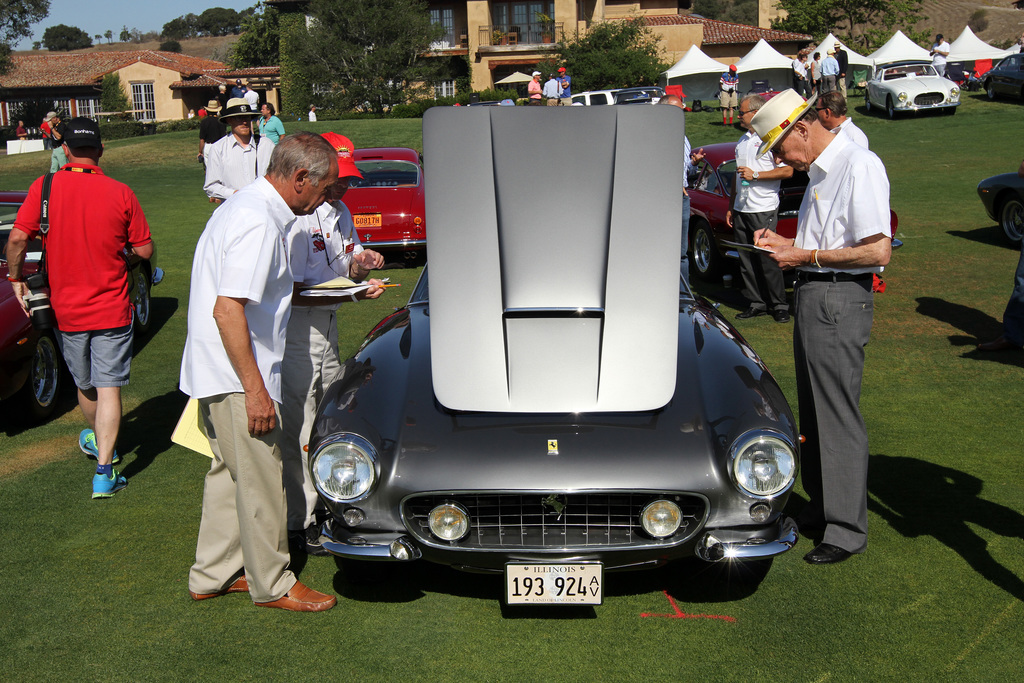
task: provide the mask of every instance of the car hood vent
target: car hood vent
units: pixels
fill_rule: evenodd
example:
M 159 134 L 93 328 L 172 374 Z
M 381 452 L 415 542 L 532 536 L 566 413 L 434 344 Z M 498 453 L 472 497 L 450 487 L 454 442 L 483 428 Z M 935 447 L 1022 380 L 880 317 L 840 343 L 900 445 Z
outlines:
M 684 116 L 676 107 L 433 108 L 423 118 L 430 289 L 432 379 L 436 398 L 448 409 L 513 412 L 589 412 L 654 410 L 669 403 L 676 384 Z

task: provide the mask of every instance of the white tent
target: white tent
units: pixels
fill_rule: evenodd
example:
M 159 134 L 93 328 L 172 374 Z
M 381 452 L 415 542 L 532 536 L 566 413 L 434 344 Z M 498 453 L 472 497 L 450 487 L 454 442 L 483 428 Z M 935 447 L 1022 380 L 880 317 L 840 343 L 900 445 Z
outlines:
M 688 101 L 692 103 L 695 99 L 708 100 L 717 97 L 721 74 L 728 70 L 728 65 L 717 61 L 706 55 L 694 44 L 676 64 L 660 75 L 658 84 L 663 87 L 667 85 L 681 85 Z
M 883 46 L 868 56 L 875 66 L 901 61 L 915 60 L 932 61 L 929 52 L 912 41 L 904 34 L 898 30 Z
M 811 56 L 815 52 L 820 52 L 822 58 L 826 57 L 828 49 L 834 49 L 836 45 L 842 46 L 847 55 L 849 65 L 873 66 L 872 60 L 856 52 L 846 45 L 842 43 L 830 32 L 815 48 L 811 50 Z
M 750 92 L 754 80 L 767 80 L 771 90 L 785 90 L 792 87 L 792 59 L 783 55 L 774 49 L 762 38 L 755 45 L 737 64 L 740 82 L 740 93 Z
M 988 59 L 998 60 L 1016 51 L 1016 47 L 1008 50 L 996 48 L 986 43 L 976 36 L 969 26 L 965 26 L 958 38 L 951 43 L 951 49 L 946 61 L 953 62 L 961 62 Z

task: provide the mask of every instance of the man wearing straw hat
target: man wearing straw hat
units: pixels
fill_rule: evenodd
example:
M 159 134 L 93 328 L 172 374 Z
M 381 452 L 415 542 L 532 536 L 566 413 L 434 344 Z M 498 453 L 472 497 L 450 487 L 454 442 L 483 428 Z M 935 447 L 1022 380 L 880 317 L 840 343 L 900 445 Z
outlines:
M 209 146 L 218 141 L 225 136 L 226 132 L 224 123 L 220 121 L 217 115 L 221 110 L 220 102 L 216 99 L 210 99 L 205 108 L 208 114 L 201 122 L 199 128 L 200 145 L 197 159 L 202 163 L 205 169 L 206 163 L 206 153 Z
M 258 113 L 244 98 L 231 98 L 219 118 L 230 127 L 230 134 L 213 144 L 208 151 L 204 189 L 211 200 L 222 201 L 265 174 L 275 145 L 267 143 L 260 145 L 258 136 L 252 135 L 252 123 Z
M 756 244 L 773 249 L 773 258 L 784 268 L 796 268 L 794 350 L 801 432 L 807 440 L 801 448 L 803 485 L 811 500 L 796 520 L 802 533 L 821 534 L 821 542 L 804 557 L 811 564 L 835 564 L 867 549 L 867 497 L 868 437 L 859 406 L 865 347 L 869 339 L 873 319 L 872 276 L 888 263 L 891 254 L 889 184 L 884 166 L 876 155 L 842 135 L 835 135 L 818 120 L 814 96 L 807 102 L 791 89 L 768 101 L 753 118 L 750 125 L 762 141 L 758 154 L 774 153 L 776 160 L 808 173 L 809 181 L 800 209 L 796 239 L 786 239 L 767 229 L 755 234 Z

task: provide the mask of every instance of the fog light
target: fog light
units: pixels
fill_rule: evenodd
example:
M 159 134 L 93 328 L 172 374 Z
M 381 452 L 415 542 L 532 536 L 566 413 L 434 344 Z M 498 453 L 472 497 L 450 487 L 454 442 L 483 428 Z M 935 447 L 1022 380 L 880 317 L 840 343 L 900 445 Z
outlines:
M 641 513 L 641 523 L 645 531 L 653 537 L 658 538 L 664 538 L 672 535 L 678 530 L 682 521 L 682 514 L 680 509 L 675 503 L 665 500 L 657 500 L 647 505 Z
M 349 508 L 344 511 L 343 515 L 343 519 L 346 525 L 350 527 L 358 526 L 360 524 L 365 520 L 365 515 L 363 511 L 357 508 Z
M 397 560 L 406 561 L 413 559 L 413 553 L 407 542 L 403 539 L 399 538 L 391 542 L 389 548 L 391 556 Z
M 428 519 L 429 527 L 433 534 L 442 540 L 451 541 L 456 541 L 462 538 L 469 532 L 469 517 L 467 512 L 459 505 L 452 503 L 445 503 L 434 508 L 429 514 Z
M 769 519 L 771 512 L 771 506 L 765 503 L 756 503 L 750 507 L 750 516 L 753 521 L 759 523 L 764 523 Z

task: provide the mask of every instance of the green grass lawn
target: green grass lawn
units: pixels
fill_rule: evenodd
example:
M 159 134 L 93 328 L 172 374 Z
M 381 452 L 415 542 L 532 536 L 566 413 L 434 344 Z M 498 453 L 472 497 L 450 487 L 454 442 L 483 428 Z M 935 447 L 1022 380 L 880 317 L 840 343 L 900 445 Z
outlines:
M 204 195 L 194 132 L 112 142 L 102 162 L 108 174 L 133 186 L 149 218 L 166 280 L 154 289 L 154 333 L 138 342 L 119 447 L 130 486 L 109 502 L 89 499 L 92 468 L 74 442 L 84 423 L 70 395 L 59 417 L 37 428 L 23 425 L 10 405 L 0 405 L 0 577 L 0 667 L 12 680 L 99 679 L 139 680 L 332 679 L 377 680 L 760 680 L 809 681 L 1014 679 L 1024 673 L 1021 651 L 1024 629 L 1024 482 L 1020 479 L 1024 353 L 980 354 L 973 345 L 997 335 L 1019 252 L 1009 247 L 984 212 L 974 189 L 981 178 L 1017 169 L 1024 151 L 1019 131 L 1022 105 L 969 95 L 955 117 L 930 116 L 891 121 L 856 110 L 853 116 L 887 166 L 903 246 L 884 275 L 889 291 L 876 297 L 875 323 L 867 361 L 862 406 L 871 440 L 869 551 L 839 566 L 811 567 L 800 560 L 810 541 L 781 557 L 757 591 L 712 581 L 699 563 L 607 577 L 605 604 L 592 610 L 521 611 L 500 605 L 501 581 L 428 565 L 404 566 L 384 585 L 351 585 L 330 558 L 295 558 L 303 582 L 339 595 L 339 607 L 319 615 L 257 609 L 241 594 L 193 604 L 187 593 L 187 571 L 193 560 L 206 459 L 170 444 L 169 436 L 185 399 L 177 390 L 193 248 L 213 208 Z M 766 360 L 795 408 L 791 327 L 760 318 L 739 322 L 739 329 Z M 403 285 L 376 301 L 348 305 L 341 313 L 342 356 L 352 353 L 373 323 L 405 301 L 420 270 L 389 270 L 388 274 Z M 398 145 L 422 148 L 418 121 L 289 123 L 286 128 L 342 131 L 359 146 Z M 1 189 L 24 189 L 49 163 L 42 153 L 0 158 Z M 739 138 L 739 130 L 721 127 L 717 113 L 689 114 L 687 132 L 695 146 Z M 743 306 L 736 291 L 702 284 L 697 287 L 731 319 Z

